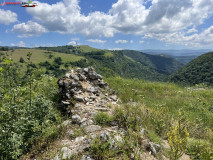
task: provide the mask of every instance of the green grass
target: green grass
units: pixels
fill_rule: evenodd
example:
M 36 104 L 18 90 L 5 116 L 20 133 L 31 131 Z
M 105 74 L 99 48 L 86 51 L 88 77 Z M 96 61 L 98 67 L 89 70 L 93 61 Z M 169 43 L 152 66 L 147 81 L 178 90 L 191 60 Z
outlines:
M 15 49 L 15 51 L 14 52 L 10 51 L 8 52 L 8 56 L 5 57 L 10 58 L 11 58 L 16 62 L 18 62 L 21 56 L 22 57 L 23 57 L 26 62 L 27 60 L 27 53 L 30 52 L 32 53 L 32 55 L 31 59 L 33 63 L 37 64 L 41 62 L 48 61 L 52 63 L 55 57 L 61 57 L 63 62 L 73 62 L 78 61 L 82 59 L 84 59 L 85 58 L 77 55 L 61 53 L 56 52 L 44 53 L 48 51 L 44 50 L 34 49 Z M 51 54 L 54 56 L 50 59 L 47 57 Z
M 207 87 L 204 91 L 200 90 L 194 90 L 193 92 L 191 88 L 184 88 L 177 85 L 171 83 L 149 82 L 141 80 L 133 79 L 109 78 L 105 80 L 109 83 L 111 88 L 116 90 L 116 92 L 123 102 L 127 103 L 131 101 L 138 103 L 138 106 L 141 110 L 141 112 L 148 112 L 147 115 L 142 115 L 148 118 L 146 124 L 148 128 L 155 130 L 157 128 L 161 129 L 162 126 L 168 126 L 168 124 L 163 124 L 164 122 L 167 123 L 173 119 L 177 119 L 179 109 L 184 115 L 185 121 L 189 130 L 191 137 L 198 138 L 203 138 L 208 139 L 208 134 L 207 129 L 213 129 L 213 112 L 210 111 L 211 104 L 213 103 L 213 89 Z M 149 118 L 150 114 L 153 117 Z
M 81 51 L 85 53 L 88 52 L 97 51 L 101 50 L 99 49 L 93 48 L 87 45 L 81 45 L 80 48 Z

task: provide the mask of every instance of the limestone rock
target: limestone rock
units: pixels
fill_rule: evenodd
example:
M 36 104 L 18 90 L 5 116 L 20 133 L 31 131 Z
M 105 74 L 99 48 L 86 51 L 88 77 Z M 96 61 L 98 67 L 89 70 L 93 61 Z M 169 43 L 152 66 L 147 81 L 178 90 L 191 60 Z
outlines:
M 87 133 L 91 133 L 96 131 L 100 131 L 101 129 L 101 127 L 97 125 L 91 125 L 84 127 L 85 132 Z

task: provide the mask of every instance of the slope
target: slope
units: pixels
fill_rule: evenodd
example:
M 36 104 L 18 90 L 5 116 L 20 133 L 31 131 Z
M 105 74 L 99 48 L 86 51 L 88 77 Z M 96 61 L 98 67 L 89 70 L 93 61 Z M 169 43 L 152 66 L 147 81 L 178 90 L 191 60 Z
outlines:
M 198 57 L 182 68 L 181 70 L 174 74 L 169 77 L 169 80 L 173 82 L 177 82 L 183 84 L 195 85 L 196 84 L 205 83 L 208 85 L 212 85 L 213 83 L 213 52 L 209 52 Z
M 141 64 L 150 68 L 151 68 L 155 69 L 158 73 L 162 73 L 163 74 L 168 75 L 174 72 L 180 68 L 182 67 L 182 63 L 179 62 L 173 58 L 169 57 L 170 56 L 160 55 L 151 55 L 137 51 L 131 50 L 123 50 L 122 53 L 127 56 L 130 57 L 136 61 L 141 63 Z

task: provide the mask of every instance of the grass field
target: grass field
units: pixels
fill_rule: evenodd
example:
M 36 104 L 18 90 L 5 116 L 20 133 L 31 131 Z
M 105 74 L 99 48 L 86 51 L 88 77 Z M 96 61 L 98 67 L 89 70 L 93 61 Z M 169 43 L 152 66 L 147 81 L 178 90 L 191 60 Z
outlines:
M 9 51 L 6 57 L 8 58 L 12 58 L 15 62 L 18 62 L 21 56 L 26 62 L 27 58 L 27 53 L 30 52 L 32 53 L 32 55 L 31 59 L 33 63 L 38 64 L 38 63 L 46 61 L 53 62 L 54 58 L 59 57 L 61 57 L 63 62 L 73 62 L 77 61 L 81 59 L 83 59 L 85 58 L 77 55 L 69 54 L 54 52 L 47 53 L 47 51 L 46 50 L 32 49 L 17 49 L 13 51 L 15 52 Z M 51 59 L 48 57 L 50 54 L 54 56 Z

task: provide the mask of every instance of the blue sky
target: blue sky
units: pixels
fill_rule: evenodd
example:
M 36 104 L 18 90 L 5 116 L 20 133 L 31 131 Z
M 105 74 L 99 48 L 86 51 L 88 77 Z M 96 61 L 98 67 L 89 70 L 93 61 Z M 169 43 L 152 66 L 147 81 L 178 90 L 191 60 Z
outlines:
M 74 45 L 89 45 L 93 47 L 105 49 L 134 49 L 138 50 L 149 49 L 199 49 L 204 48 L 213 49 L 213 0 L 64 0 L 60 1 L 54 0 L 42 0 L 34 1 L 39 5 L 34 8 L 24 8 L 20 6 L 8 5 L 0 6 L 0 45 L 5 46 L 21 46 L 32 47 L 43 46 Z M 5 0 L 6 3 L 20 0 Z M 5 1 L 0 0 L 2 4 Z

